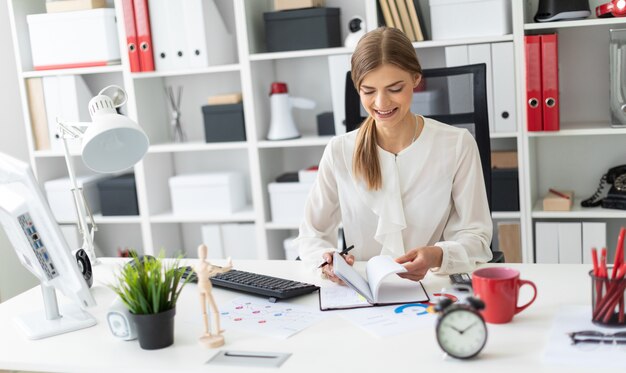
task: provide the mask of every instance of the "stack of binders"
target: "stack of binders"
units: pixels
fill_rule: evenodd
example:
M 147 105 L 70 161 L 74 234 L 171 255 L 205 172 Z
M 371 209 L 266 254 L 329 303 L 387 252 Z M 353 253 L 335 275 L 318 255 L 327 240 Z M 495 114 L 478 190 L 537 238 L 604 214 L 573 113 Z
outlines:
M 559 109 L 559 88 L 558 65 L 558 34 L 546 34 L 544 35 L 525 35 L 526 63 L 526 85 L 527 95 L 526 106 L 528 131 L 556 131 L 560 130 Z
M 157 71 L 174 70 L 181 70 L 191 68 L 201 68 L 211 66 L 227 64 L 236 62 L 236 44 L 234 34 L 229 31 L 217 5 L 214 0 L 186 0 L 182 1 L 164 0 L 144 0 L 149 2 L 149 12 L 152 25 L 152 38 L 154 50 L 154 63 Z
M 148 9 L 148 0 L 122 0 L 124 19 L 124 23 L 127 42 L 127 49 L 131 72 L 141 72 L 154 71 L 154 64 L 150 20 Z

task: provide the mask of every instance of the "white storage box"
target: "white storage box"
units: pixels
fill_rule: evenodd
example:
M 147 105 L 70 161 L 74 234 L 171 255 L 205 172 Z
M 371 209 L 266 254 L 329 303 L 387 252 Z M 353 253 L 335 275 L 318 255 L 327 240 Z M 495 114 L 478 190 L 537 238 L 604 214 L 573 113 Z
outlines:
M 277 223 L 298 224 L 302 221 L 304 214 L 304 207 L 313 183 L 286 182 L 284 183 L 272 183 L 268 184 L 268 188 L 270 196 L 270 205 L 272 222 Z
M 246 202 L 244 182 L 244 176 L 240 173 L 232 172 L 209 173 L 180 175 L 172 177 L 169 180 L 173 213 L 179 215 L 201 215 L 230 214 L 242 209 Z
M 295 236 L 291 236 L 293 237 L 289 237 L 283 241 L 284 248 L 285 252 L 285 259 L 288 260 L 295 260 L 299 257 L 298 251 L 298 247 L 294 242 L 297 237 Z
M 210 224 L 202 225 L 201 229 L 202 235 L 202 242 L 208 246 L 208 259 L 223 259 L 229 257 L 233 259 L 257 259 L 256 234 L 255 225 L 251 223 L 232 223 L 228 224 Z
M 512 33 L 511 20 L 511 0 L 429 0 L 430 7 L 432 39 L 436 40 L 486 36 L 503 35 Z
M 71 184 L 69 177 L 65 178 L 51 180 L 44 183 L 44 188 L 46 192 L 49 205 L 55 218 L 59 222 L 75 222 L 77 219 Z M 107 175 L 94 175 L 90 176 L 77 176 L 76 180 L 78 187 L 82 187 L 85 199 L 92 213 L 95 214 L 100 211 L 100 201 L 97 186 L 97 182 L 105 178 Z
M 27 16 L 33 65 L 34 70 L 40 70 L 107 65 L 120 62 L 120 51 L 115 14 L 115 9 L 109 8 L 56 13 L 33 14 Z

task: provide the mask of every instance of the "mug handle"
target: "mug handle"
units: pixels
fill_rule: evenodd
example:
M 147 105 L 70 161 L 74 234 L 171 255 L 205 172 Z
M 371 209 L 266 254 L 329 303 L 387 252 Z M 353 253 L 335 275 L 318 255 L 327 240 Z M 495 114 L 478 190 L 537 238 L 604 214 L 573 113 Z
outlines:
M 537 290 L 535 285 L 532 281 L 519 279 L 519 283 L 518 288 L 520 288 L 524 285 L 529 285 L 533 288 L 534 292 L 534 294 L 531 300 L 524 305 L 520 307 L 516 305 L 515 314 L 521 313 L 520 312 L 522 311 L 532 304 L 535 300 L 537 295 Z

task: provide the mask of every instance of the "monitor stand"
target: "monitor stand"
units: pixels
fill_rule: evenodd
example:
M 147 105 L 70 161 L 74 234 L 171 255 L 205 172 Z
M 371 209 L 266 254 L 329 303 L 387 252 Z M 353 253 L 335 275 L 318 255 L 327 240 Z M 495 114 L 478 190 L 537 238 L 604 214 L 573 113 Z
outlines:
M 60 314 L 56 297 L 55 288 L 41 284 L 45 313 L 40 309 L 15 317 L 14 321 L 30 340 L 41 339 L 94 326 L 97 322 L 95 318 L 74 304 L 64 304 Z

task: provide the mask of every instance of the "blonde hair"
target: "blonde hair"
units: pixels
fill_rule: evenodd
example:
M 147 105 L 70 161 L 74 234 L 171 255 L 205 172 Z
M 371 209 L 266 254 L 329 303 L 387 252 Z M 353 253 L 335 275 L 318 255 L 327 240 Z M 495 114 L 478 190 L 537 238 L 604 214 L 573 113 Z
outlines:
M 412 74 L 421 76 L 422 70 L 411 42 L 403 32 L 395 28 L 381 27 L 367 33 L 361 38 L 356 47 L 351 59 L 351 77 L 357 90 L 360 91 L 360 86 L 366 74 L 384 64 L 392 64 Z M 353 156 L 353 172 L 356 178 L 360 178 L 364 180 L 369 190 L 379 190 L 382 186 L 382 176 L 378 157 L 375 120 L 369 115 L 358 130 L 355 149 Z

